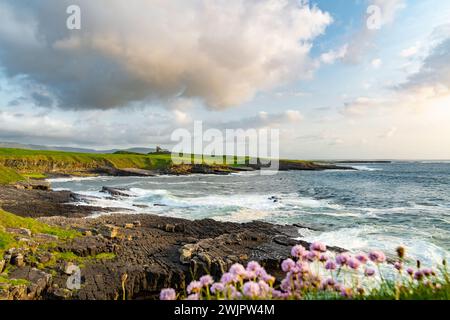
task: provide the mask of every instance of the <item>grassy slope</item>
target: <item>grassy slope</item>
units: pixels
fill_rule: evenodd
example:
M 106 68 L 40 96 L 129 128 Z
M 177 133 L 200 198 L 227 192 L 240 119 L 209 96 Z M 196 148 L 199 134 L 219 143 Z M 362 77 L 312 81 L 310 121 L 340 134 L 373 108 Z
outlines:
M 62 228 L 52 227 L 48 225 L 31 218 L 23 218 L 7 212 L 0 209 L 0 257 L 4 250 L 12 247 L 17 245 L 16 241 L 13 236 L 5 231 L 6 228 L 25 228 L 30 230 L 34 234 L 40 233 L 58 236 L 62 240 L 67 240 L 82 235 L 75 231 L 63 229 Z
M 21 175 L 17 173 L 17 172 L 13 170 L 0 165 L 0 184 L 6 184 L 24 180 L 26 179 Z

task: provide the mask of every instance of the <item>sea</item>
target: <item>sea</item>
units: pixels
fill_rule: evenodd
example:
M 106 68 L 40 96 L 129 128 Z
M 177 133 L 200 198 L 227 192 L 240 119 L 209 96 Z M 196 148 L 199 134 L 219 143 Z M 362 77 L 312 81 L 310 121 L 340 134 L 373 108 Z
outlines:
M 303 171 L 280 172 L 272 176 L 261 175 L 257 172 L 247 172 L 228 175 L 200 175 L 178 176 L 61 178 L 49 180 L 55 190 L 69 190 L 86 197 L 79 204 L 115 209 L 126 214 L 135 213 L 144 213 L 195 220 L 207 218 L 218 220 L 242 223 L 258 220 L 282 225 L 295 224 L 298 228 L 298 237 L 308 241 L 322 241 L 329 245 L 341 247 L 355 252 L 379 249 L 392 254 L 399 245 L 406 247 L 410 259 L 418 259 L 427 264 L 437 264 L 450 257 L 450 161 L 401 161 L 389 163 L 351 164 L 357 170 Z M 100 193 L 103 186 L 125 188 L 130 197 L 113 198 L 108 194 Z

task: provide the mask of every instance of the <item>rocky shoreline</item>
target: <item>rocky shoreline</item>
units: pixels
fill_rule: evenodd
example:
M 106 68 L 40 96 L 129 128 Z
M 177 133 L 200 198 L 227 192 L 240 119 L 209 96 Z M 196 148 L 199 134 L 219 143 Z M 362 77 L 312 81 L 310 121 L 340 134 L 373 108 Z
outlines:
M 254 222 L 242 224 L 221 222 L 208 219 L 195 221 L 145 214 L 114 214 L 114 209 L 107 209 L 110 214 L 94 218 L 85 218 L 96 212 L 107 212 L 102 208 L 79 205 L 80 196 L 68 191 L 54 191 L 43 181 L 30 185 L 18 185 L 0 186 L 0 208 L 15 215 L 34 218 L 48 225 L 77 231 L 80 235 L 71 240 L 63 241 L 54 236 L 34 233 L 25 228 L 15 229 L 5 229 L 21 244 L 20 248 L 10 248 L 0 259 L 0 276 L 7 271 L 10 283 L 0 283 L 0 299 L 34 300 L 39 299 L 79 299 L 83 300 L 98 299 L 155 299 L 162 288 L 171 287 L 181 290 L 193 278 L 207 273 L 217 277 L 236 262 L 245 263 L 251 260 L 260 262 L 271 273 L 277 277 L 280 262 L 288 256 L 292 246 L 299 243 L 306 246 L 310 244 L 293 239 L 300 237 L 299 226 L 281 226 L 260 222 Z M 66 284 L 70 276 L 71 266 L 81 267 L 81 289 L 69 290 Z M 120 190 L 105 188 L 104 192 L 110 193 L 111 197 L 122 196 Z M 338 252 L 343 249 L 330 248 Z

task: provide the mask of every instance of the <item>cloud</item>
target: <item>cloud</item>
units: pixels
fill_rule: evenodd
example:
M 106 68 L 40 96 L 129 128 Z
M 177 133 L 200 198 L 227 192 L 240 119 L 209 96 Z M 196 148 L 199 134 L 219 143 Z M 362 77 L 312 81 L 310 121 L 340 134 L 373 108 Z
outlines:
M 337 50 L 331 50 L 321 55 L 320 60 L 322 62 L 326 64 L 332 64 L 337 60 L 342 60 L 346 56 L 348 49 L 348 44 L 346 44 Z
M 248 117 L 235 121 L 230 121 L 218 122 L 210 123 L 209 126 L 221 129 L 256 129 L 268 127 L 284 129 L 285 128 L 300 123 L 304 118 L 300 111 L 296 110 L 288 110 L 278 113 L 270 113 L 263 111 L 259 112 L 256 116 Z
M 381 59 L 377 58 L 378 59 L 373 59 L 371 63 L 372 67 L 375 69 L 377 69 L 381 67 L 383 63 Z
M 400 56 L 404 58 L 409 58 L 414 56 L 419 52 L 420 48 L 420 43 L 415 44 L 415 45 L 405 49 L 400 52 Z
M 201 99 L 209 108 L 220 109 L 238 105 L 250 99 L 259 91 L 266 90 L 297 78 L 309 78 L 317 66 L 309 56 L 312 43 L 332 21 L 330 15 L 304 1 L 286 0 L 251 0 L 219 1 L 199 0 L 190 1 L 178 0 L 169 1 L 161 0 L 148 1 L 130 0 L 125 4 L 122 0 L 79 0 L 75 2 L 81 7 L 81 30 L 67 30 L 65 9 L 74 2 L 70 0 L 46 1 L 22 1 L 4 0 L 0 5 L 0 61 L 8 77 L 23 76 L 23 81 L 44 87 L 60 107 L 68 109 L 107 109 L 124 106 L 137 102 L 169 100 L 176 97 Z

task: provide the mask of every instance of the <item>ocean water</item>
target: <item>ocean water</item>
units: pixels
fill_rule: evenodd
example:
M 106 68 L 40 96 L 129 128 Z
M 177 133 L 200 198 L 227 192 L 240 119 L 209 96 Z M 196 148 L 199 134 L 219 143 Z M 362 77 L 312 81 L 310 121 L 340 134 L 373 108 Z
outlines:
M 145 177 L 111 177 L 56 179 L 51 180 L 53 188 L 70 190 L 88 197 L 91 206 L 122 208 L 124 213 L 148 213 L 190 219 L 212 218 L 221 221 L 244 222 L 258 220 L 281 224 L 297 224 L 304 227 L 299 227 L 299 236 L 309 241 L 318 240 L 353 251 L 377 249 L 393 252 L 398 245 L 405 245 L 411 257 L 419 259 L 426 263 L 437 263 L 450 256 L 450 162 L 396 162 L 389 164 L 354 164 L 360 171 L 303 171 L 281 172 L 274 176 L 262 176 L 255 172 L 243 173 L 226 176 L 205 175 Z M 131 197 L 113 200 L 106 194 L 100 193 L 102 186 L 127 188 Z

